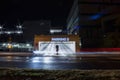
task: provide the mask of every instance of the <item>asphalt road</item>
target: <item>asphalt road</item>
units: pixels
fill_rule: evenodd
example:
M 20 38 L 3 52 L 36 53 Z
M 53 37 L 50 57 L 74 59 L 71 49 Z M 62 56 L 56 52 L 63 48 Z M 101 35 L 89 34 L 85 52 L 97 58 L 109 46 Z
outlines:
M 99 53 L 92 54 L 88 52 L 89 53 L 83 52 L 82 54 L 75 56 L 46 56 L 34 55 L 30 53 L 11 53 L 7 52 L 9 53 L 0 53 L 0 67 L 5 68 L 7 67 L 12 68 L 19 68 L 36 69 L 47 69 L 51 70 L 62 69 L 120 69 L 120 60 L 119 51 L 118 53 L 110 54 L 106 53 L 102 54 L 97 54 Z

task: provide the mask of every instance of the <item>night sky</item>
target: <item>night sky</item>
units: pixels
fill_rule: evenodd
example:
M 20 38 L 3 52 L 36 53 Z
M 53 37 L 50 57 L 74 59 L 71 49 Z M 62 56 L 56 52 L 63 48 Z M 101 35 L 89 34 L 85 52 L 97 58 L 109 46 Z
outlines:
M 19 22 L 21 23 L 27 20 L 51 20 L 52 22 L 52 26 L 65 26 L 66 24 L 66 19 L 70 10 L 70 9 L 72 5 L 73 0 L 0 0 L 0 24 L 15 24 Z

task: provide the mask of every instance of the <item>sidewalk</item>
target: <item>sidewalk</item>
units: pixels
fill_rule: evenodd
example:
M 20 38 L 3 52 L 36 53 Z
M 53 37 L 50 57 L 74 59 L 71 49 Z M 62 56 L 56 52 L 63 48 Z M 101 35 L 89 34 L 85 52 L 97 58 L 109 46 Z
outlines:
M 116 51 L 120 52 L 120 48 L 82 48 L 81 51 L 88 52 L 105 52 L 103 51 L 108 52 L 118 52 Z
M 101 58 L 105 59 L 106 58 L 107 59 L 120 60 L 120 52 L 80 52 L 75 55 L 77 59 L 78 58 Z
M 24 56 L 22 57 L 27 56 L 33 56 L 33 53 L 27 52 L 0 52 L 0 56 L 22 56 L 20 57 Z

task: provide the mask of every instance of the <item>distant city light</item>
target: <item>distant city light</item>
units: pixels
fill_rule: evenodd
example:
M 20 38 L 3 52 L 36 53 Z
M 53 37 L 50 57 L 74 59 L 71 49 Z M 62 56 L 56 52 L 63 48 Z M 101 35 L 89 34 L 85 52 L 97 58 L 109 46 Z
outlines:
M 95 14 L 95 15 L 90 16 L 90 19 L 95 20 L 101 17 L 103 15 L 99 14 Z
M 1 44 L 4 46 L 7 44 L 5 43 Z
M 19 47 L 19 44 L 14 44 L 13 47 Z
M 22 30 L 16 31 L 17 30 L 13 31 L 0 31 L 0 34 L 22 34 L 24 32 Z
M 80 41 L 79 45 L 82 46 L 82 43 Z
M 0 34 L 3 34 L 2 28 L 4 27 L 2 26 L 0 26 Z
M 15 26 L 20 29 L 22 29 L 22 26 L 20 25 Z
M 9 34 L 13 33 L 10 31 L 5 32 L 8 34 Z
M 80 28 L 80 26 L 75 26 L 74 28 L 75 30 Z
M 16 31 L 15 33 L 19 34 L 23 33 L 23 31 Z
M 8 44 L 7 48 L 11 49 L 12 48 L 12 44 Z
M 0 34 L 9 34 L 7 35 L 14 34 L 22 34 L 23 33 L 22 28 L 22 26 L 20 25 L 15 26 L 18 28 L 15 30 L 2 30 L 3 26 L 0 26 Z
M 30 44 L 26 44 L 26 46 L 30 46 Z
M 0 31 L 0 34 L 3 34 L 3 31 Z
M 27 43 L 2 43 L 1 47 L 2 46 L 4 48 L 10 48 L 8 49 L 15 48 L 27 48 L 31 50 L 33 49 L 31 48 L 33 48 L 31 44 Z
M 50 33 L 58 33 L 62 32 L 62 29 L 52 29 L 51 28 Z
M 1 29 L 4 27 L 0 26 L 0 30 Z

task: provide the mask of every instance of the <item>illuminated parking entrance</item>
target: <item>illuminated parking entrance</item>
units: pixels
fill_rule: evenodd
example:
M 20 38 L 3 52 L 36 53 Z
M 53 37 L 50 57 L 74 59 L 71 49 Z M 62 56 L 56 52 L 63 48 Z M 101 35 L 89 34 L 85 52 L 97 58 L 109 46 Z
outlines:
M 42 41 L 40 42 L 39 43 L 39 52 L 43 54 L 44 55 L 58 55 L 65 56 L 70 54 L 74 54 L 75 52 L 75 41 L 66 41 L 68 42 L 62 41 L 50 41 L 52 42 L 49 41 L 45 42 L 47 41 Z
M 44 35 L 40 36 L 37 35 L 36 37 L 35 35 L 34 46 L 36 50 L 35 49 L 34 53 L 43 55 L 52 56 L 56 55 L 57 56 L 68 56 L 74 54 L 76 54 L 76 52 L 80 51 L 79 41 L 80 43 L 79 38 L 78 36 L 71 36 L 65 35 L 59 36 L 61 35 L 57 36 L 59 35 L 55 36 L 51 35 L 52 36 L 45 36 L 47 35 L 43 36 Z

